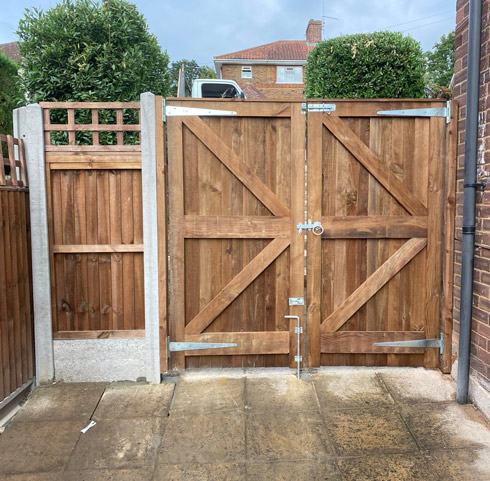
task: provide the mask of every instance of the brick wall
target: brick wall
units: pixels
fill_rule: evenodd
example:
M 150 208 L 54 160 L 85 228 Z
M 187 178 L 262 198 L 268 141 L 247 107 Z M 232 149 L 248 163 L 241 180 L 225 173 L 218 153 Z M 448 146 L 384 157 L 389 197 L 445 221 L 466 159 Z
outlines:
M 222 68 L 222 78 L 235 81 L 241 86 L 246 83 L 251 83 L 268 98 L 275 99 L 285 98 L 290 99 L 304 99 L 304 84 L 280 84 L 276 83 L 277 75 L 277 66 L 273 65 L 250 65 L 252 68 L 252 78 L 246 79 L 242 79 L 241 72 L 242 65 L 228 65 L 224 64 Z M 244 62 L 244 66 L 248 65 Z
M 478 148 L 478 182 L 489 182 L 485 192 L 477 192 L 476 219 L 476 236 L 472 332 L 471 359 L 471 373 L 483 387 L 490 391 L 490 179 L 490 116 L 490 4 L 490 0 L 483 0 L 480 75 L 480 110 Z M 454 98 L 458 101 L 460 108 L 458 127 L 457 176 L 456 202 L 457 206 L 456 219 L 454 298 L 454 316 L 453 351 L 456 355 L 459 329 L 461 270 L 461 253 L 463 197 L 465 121 L 466 117 L 466 94 L 469 0 L 458 0 L 456 22 Z

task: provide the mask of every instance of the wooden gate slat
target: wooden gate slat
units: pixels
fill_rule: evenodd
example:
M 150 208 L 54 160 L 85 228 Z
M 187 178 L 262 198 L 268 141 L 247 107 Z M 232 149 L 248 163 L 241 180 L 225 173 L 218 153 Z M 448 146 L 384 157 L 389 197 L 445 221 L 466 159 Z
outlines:
M 201 141 L 253 194 L 276 216 L 290 216 L 289 208 L 284 205 L 274 192 L 272 192 L 249 167 L 244 164 L 229 146 L 220 139 L 213 130 L 209 127 L 198 117 L 184 117 L 183 122 Z
M 290 243 L 289 239 L 285 239 L 279 238 L 272 241 L 253 259 L 246 265 L 244 269 L 231 280 L 198 314 L 185 328 L 185 334 L 200 334 L 229 304 L 235 300 L 246 287 L 267 267 L 279 256 Z
M 252 355 L 275 354 L 288 354 L 289 350 L 289 332 L 285 331 L 274 331 L 270 332 L 219 332 L 185 335 L 185 342 L 198 343 L 237 343 L 238 347 L 207 350 L 202 350 L 186 351 L 186 356 L 219 355 Z
M 428 240 L 415 238 L 409 240 L 365 281 L 329 316 L 324 320 L 321 326 L 323 331 L 332 332 L 337 331 L 353 315 L 377 292 L 412 259 L 426 246 Z
M 350 238 L 354 239 L 359 238 L 396 238 L 405 239 L 415 237 L 420 238 L 427 237 L 427 217 L 417 216 L 327 216 L 322 218 L 322 225 L 324 229 L 322 236 L 323 239 L 334 238 L 345 239 Z
M 321 335 L 321 353 L 351 353 L 372 354 L 376 353 L 381 354 L 393 353 L 400 354 L 408 354 L 415 353 L 419 354 L 424 351 L 419 348 L 407 347 L 398 347 L 374 346 L 374 343 L 383 342 L 405 341 L 425 339 L 425 335 L 424 331 L 347 331 L 327 332 L 323 331 Z
M 255 238 L 259 239 L 270 238 L 289 238 L 290 234 L 290 217 L 254 216 L 210 216 L 184 215 L 184 237 L 189 238 Z
M 358 137 L 338 116 L 332 115 L 323 115 L 323 123 L 328 130 L 336 137 L 353 156 L 361 162 L 364 166 L 407 210 L 411 215 L 427 216 L 427 209 L 412 193 L 402 182 L 382 164 L 374 152 L 365 144 Z

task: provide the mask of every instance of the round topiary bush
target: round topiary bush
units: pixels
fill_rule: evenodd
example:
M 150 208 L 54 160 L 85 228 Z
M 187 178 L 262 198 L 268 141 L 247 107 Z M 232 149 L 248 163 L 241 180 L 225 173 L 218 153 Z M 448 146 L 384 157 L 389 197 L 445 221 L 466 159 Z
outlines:
M 399 32 L 384 31 L 364 34 L 345 35 L 319 43 L 310 53 L 306 64 L 305 75 L 305 89 L 307 98 L 418 98 L 424 96 L 424 81 L 425 63 L 422 49 L 418 41 Z

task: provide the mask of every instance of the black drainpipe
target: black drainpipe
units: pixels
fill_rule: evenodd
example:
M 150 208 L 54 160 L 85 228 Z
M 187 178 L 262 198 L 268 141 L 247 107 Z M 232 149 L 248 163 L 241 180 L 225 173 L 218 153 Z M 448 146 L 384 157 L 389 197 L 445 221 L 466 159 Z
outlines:
M 473 285 L 475 226 L 475 198 L 477 167 L 477 149 L 478 133 L 480 65 L 481 0 L 470 0 L 469 7 L 469 23 L 466 110 L 464 185 L 463 220 L 462 235 L 462 262 L 460 324 L 458 362 L 457 393 L 457 403 L 466 405 L 468 396 L 471 336 Z

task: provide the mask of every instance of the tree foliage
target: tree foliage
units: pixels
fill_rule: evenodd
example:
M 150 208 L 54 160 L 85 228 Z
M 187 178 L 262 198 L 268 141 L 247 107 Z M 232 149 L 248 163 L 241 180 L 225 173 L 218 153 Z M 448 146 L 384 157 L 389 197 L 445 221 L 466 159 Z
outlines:
M 418 98 L 424 95 L 424 75 L 425 67 L 423 53 L 418 41 L 399 32 L 383 31 L 365 34 L 345 35 L 319 43 L 310 53 L 306 64 L 305 77 L 306 97 L 311 98 Z
M 13 134 L 13 126 L 12 113 L 13 109 L 19 106 L 21 97 L 18 82 L 18 65 L 1 52 L 0 53 L 0 133 L 5 134 Z
M 184 68 L 186 83 L 189 89 L 191 88 L 194 80 L 198 78 L 216 78 L 216 74 L 214 70 L 207 66 L 199 66 L 195 60 L 182 59 L 174 62 L 172 62 L 170 69 L 170 96 L 176 96 L 177 94 L 179 71 L 180 69 Z
M 439 89 L 442 87 L 448 87 L 454 72 L 455 31 L 452 31 L 446 35 L 442 35 L 439 41 L 434 44 L 432 51 L 426 52 L 427 64 L 427 68 L 426 81 L 429 87 L 435 90 Z
M 146 21 L 134 5 L 123 0 L 103 0 L 101 4 L 91 0 L 63 0 L 60 4 L 44 12 L 35 8 L 27 10 L 18 27 L 22 69 L 21 82 L 30 102 L 47 101 L 136 101 L 142 92 L 151 91 L 156 94 L 166 95 L 168 91 L 168 54 L 162 51 L 155 36 L 149 33 Z

